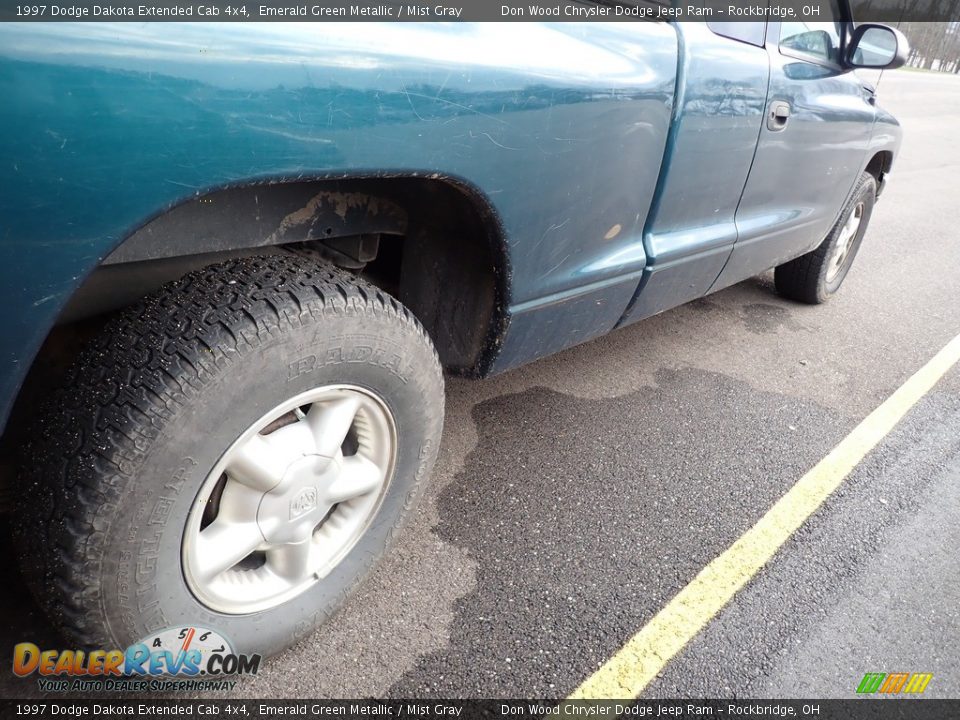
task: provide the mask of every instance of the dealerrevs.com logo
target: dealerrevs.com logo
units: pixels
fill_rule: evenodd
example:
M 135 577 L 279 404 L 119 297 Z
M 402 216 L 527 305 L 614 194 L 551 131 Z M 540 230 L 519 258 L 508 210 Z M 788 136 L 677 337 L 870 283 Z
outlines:
M 13 673 L 24 678 L 36 675 L 42 691 L 151 691 L 175 689 L 210 690 L 231 690 L 237 682 L 229 676 L 257 674 L 261 660 L 260 654 L 247 655 L 235 653 L 226 638 L 216 631 L 199 627 L 168 628 L 124 649 L 74 650 L 41 650 L 37 645 L 27 642 L 16 644 L 13 655 Z

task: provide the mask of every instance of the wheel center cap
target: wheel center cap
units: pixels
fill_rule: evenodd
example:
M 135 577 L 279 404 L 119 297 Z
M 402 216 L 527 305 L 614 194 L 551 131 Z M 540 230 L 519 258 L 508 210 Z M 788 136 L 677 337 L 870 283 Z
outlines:
M 327 501 L 328 489 L 340 473 L 340 464 L 338 460 L 319 455 L 306 455 L 291 463 L 278 486 L 262 496 L 257 514 L 257 522 L 266 541 L 270 543 L 288 543 L 306 540 L 330 509 L 331 505 Z

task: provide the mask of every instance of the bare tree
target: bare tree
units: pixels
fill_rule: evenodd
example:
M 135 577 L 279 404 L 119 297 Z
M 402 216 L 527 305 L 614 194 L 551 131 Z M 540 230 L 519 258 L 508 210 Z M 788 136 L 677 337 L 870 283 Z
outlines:
M 960 0 L 851 0 L 854 20 L 862 22 L 886 22 L 900 28 L 909 39 L 911 46 L 908 62 L 910 66 L 930 70 L 960 74 Z
M 902 23 L 900 28 L 910 40 L 911 50 L 908 62 L 910 66 L 931 70 L 960 74 L 960 22 L 912 22 Z

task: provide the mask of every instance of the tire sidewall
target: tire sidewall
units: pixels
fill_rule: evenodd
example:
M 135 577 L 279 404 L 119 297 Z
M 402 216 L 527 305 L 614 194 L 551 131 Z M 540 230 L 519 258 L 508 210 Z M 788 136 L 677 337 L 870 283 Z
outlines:
M 432 351 L 411 327 L 369 314 L 361 322 L 349 317 L 328 317 L 312 325 L 287 328 L 267 341 L 228 360 L 175 416 L 170 419 L 146 452 L 106 534 L 102 565 L 104 613 L 113 639 L 122 647 L 158 630 L 183 624 L 213 628 L 230 640 L 235 651 L 269 655 L 295 642 L 331 615 L 358 584 L 370 573 L 412 505 L 435 457 L 442 424 L 442 382 Z M 183 576 L 181 550 L 185 525 L 193 503 L 210 470 L 239 435 L 278 404 L 302 392 L 328 384 L 356 384 L 380 397 L 391 411 L 397 427 L 398 445 L 394 473 L 377 513 L 364 535 L 330 574 L 302 594 L 270 610 L 244 615 L 227 615 L 207 609 L 191 593 Z
M 818 291 L 821 301 L 826 300 L 840 289 L 855 260 L 869 225 L 876 198 L 876 182 L 872 175 L 864 175 L 858 185 L 855 193 L 846 206 L 831 235 L 818 278 Z M 827 275 L 830 264 L 829 260 L 832 256 L 840 237 L 841 231 L 855 209 L 862 201 L 864 205 L 864 212 L 852 245 L 843 265 L 835 278 L 827 283 Z

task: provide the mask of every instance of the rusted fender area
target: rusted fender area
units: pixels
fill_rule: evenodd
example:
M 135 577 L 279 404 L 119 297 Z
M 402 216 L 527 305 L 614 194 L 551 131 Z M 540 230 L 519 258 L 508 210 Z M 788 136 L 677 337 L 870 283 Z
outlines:
M 250 188 L 230 188 L 180 204 L 139 228 L 104 260 L 104 264 L 116 264 L 202 253 L 294 243 L 350 234 L 383 233 L 402 235 L 407 231 L 407 213 L 400 205 L 380 196 L 360 191 L 321 190 L 314 193 L 310 187 L 296 183 L 272 183 Z

